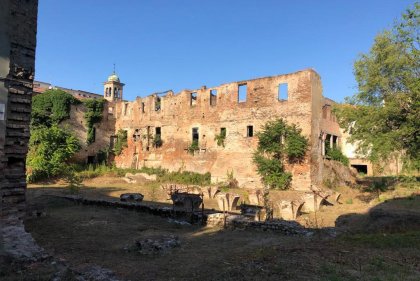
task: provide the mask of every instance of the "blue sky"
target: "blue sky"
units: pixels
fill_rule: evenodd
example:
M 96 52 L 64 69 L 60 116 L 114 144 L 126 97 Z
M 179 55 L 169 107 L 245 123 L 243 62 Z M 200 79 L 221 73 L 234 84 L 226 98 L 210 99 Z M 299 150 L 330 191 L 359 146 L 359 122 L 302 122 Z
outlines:
M 356 92 L 356 85 L 352 71 L 354 61 L 360 53 L 368 51 L 376 34 L 390 27 L 406 8 L 416 2 L 405 0 L 317 0 L 282 1 L 278 0 L 118 0 L 39 0 L 36 69 L 36 79 L 60 86 L 103 94 L 103 83 L 112 72 L 114 62 L 121 81 L 125 83 L 124 98 L 131 101 L 137 96 L 145 96 L 155 92 L 171 89 L 177 92 L 183 89 L 196 89 L 204 85 L 211 87 L 224 83 L 292 72 L 307 68 L 314 68 L 321 76 L 325 96 L 340 101 Z

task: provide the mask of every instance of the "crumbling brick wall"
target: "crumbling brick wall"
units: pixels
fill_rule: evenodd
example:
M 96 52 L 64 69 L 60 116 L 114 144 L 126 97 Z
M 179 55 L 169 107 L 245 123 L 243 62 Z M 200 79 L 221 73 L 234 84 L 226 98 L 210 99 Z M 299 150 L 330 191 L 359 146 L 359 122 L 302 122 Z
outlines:
M 26 182 L 25 171 L 25 161 L 30 133 L 29 129 L 32 87 L 34 72 L 37 22 L 37 0 L 1 0 L 0 5 L 0 200 L 1 207 L 0 219 L 3 225 L 19 223 L 24 215 Z
M 258 140 L 255 135 L 267 121 L 282 117 L 290 124 L 297 124 L 309 141 L 310 147 L 303 163 L 287 165 L 287 169 L 294 175 L 292 185 L 294 189 L 308 190 L 311 184 L 320 184 L 322 175 L 322 157 L 320 148 L 320 133 L 322 129 L 321 113 L 324 102 L 320 77 L 315 71 L 310 69 L 289 74 L 230 83 L 211 88 L 203 87 L 197 90 L 185 90 L 176 95 L 170 91 L 162 95 L 153 95 L 130 102 L 120 102 L 115 105 L 116 130 L 123 129 L 128 131 L 128 148 L 115 159 L 117 166 L 137 168 L 144 166 L 159 166 L 173 170 L 183 169 L 202 173 L 211 172 L 213 182 L 225 180 L 230 171 L 242 186 L 257 187 L 261 184 L 251 157 L 257 146 Z M 199 149 L 192 154 L 187 151 L 192 142 L 193 129 L 198 128 Z M 220 133 L 222 127 L 226 129 L 225 146 L 218 146 L 214 137 Z M 288 91 L 287 99 L 279 98 L 279 86 L 287 83 Z M 158 129 L 161 133 L 162 147 L 153 146 L 153 139 Z M 239 88 L 246 85 L 246 97 L 243 101 L 239 95 Z M 248 126 L 252 126 L 254 137 L 249 136 Z

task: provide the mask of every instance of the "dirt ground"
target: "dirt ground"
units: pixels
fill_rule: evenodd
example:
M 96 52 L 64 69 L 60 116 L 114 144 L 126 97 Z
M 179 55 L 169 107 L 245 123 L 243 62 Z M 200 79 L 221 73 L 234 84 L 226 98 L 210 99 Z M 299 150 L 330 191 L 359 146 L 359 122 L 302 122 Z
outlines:
M 380 198 L 351 189 L 339 190 L 343 193 L 342 203 L 334 206 L 325 206 L 316 214 L 304 214 L 298 221 L 314 228 L 310 236 L 285 236 L 277 233 L 260 231 L 230 230 L 203 227 L 198 225 L 182 225 L 168 219 L 128 210 L 75 204 L 50 195 L 68 194 L 68 190 L 59 185 L 30 186 L 27 193 L 28 203 L 33 208 L 43 208 L 45 216 L 28 218 L 25 223 L 27 229 L 41 246 L 56 259 L 64 261 L 76 272 L 83 272 L 88 266 L 99 266 L 113 271 L 120 280 L 354 280 L 420 280 L 420 223 L 410 220 L 420 212 L 420 197 L 410 194 L 417 191 L 400 189 L 384 193 Z M 101 198 L 117 197 L 124 192 L 142 192 L 146 201 L 168 203 L 165 195 L 156 183 L 128 184 L 114 178 L 101 178 L 87 181 L 80 192 L 84 197 Z M 14 270 L 10 270 L 11 266 L 0 266 L 0 280 L 50 280 L 55 270 L 50 262 L 41 262 L 20 267 L 16 264 Z M 176 237 L 180 242 L 176 247 L 151 253 L 140 252 L 135 242 L 169 237 Z M 77 280 L 70 272 L 61 280 Z M 331 226 L 335 226 L 336 221 L 340 222 L 333 232 L 338 235 L 331 235 Z M 208 209 L 213 206 L 211 200 L 205 203 Z M 371 215 L 385 212 L 385 217 Z

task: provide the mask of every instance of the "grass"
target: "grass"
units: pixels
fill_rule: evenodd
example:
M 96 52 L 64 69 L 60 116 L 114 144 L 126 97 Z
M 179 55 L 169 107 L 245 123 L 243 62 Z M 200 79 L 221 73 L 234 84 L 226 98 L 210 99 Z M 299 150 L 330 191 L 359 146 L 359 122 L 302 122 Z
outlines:
M 420 249 L 420 231 L 410 231 L 406 233 L 391 233 L 359 234 L 344 236 L 341 239 L 354 245 L 362 247 L 366 247 L 382 249 L 398 249 L 409 248 Z
M 320 237 L 283 236 L 277 233 L 252 231 L 212 229 L 195 226 L 186 226 L 170 223 L 167 219 L 124 209 L 116 209 L 79 205 L 54 197 L 43 196 L 49 192 L 48 188 L 30 188 L 27 193 L 29 204 L 46 205 L 47 216 L 29 219 L 25 223 L 27 229 L 41 246 L 56 257 L 66 259 L 74 269 L 80 269 L 87 265 L 96 265 L 113 270 L 119 278 L 127 280 L 327 280 L 416 280 L 418 272 L 415 266 L 420 257 L 420 232 L 416 230 L 390 234 L 374 233 L 362 233 L 342 235 L 336 238 L 320 239 Z M 181 242 L 180 246 L 164 254 L 151 256 L 123 250 L 136 240 L 169 235 L 176 235 Z M 0 280 L 48 280 L 48 268 L 43 270 L 43 279 L 26 279 L 22 276 L 33 276 L 37 272 L 22 269 L 18 279 L 12 279 L 14 269 L 10 266 Z M 152 195 L 154 189 L 150 186 Z
M 101 176 L 112 176 L 123 177 L 127 173 L 145 173 L 150 175 L 155 174 L 157 177 L 157 181 L 162 182 L 172 182 L 182 184 L 210 185 L 211 181 L 211 174 L 209 173 L 202 174 L 189 171 L 178 171 L 170 172 L 166 169 L 161 168 L 159 167 L 155 168 L 151 167 L 143 167 L 140 169 L 127 169 L 119 168 L 112 166 L 108 166 L 104 164 L 99 165 L 90 165 L 86 167 L 79 166 L 76 170 L 79 177 L 83 179 L 89 179 Z

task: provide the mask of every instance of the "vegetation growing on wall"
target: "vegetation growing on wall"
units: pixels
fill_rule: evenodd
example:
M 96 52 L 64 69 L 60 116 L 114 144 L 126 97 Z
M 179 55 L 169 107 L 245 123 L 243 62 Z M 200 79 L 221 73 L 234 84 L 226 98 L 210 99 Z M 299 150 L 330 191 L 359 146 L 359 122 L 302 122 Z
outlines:
M 29 151 L 27 157 L 27 179 L 31 182 L 61 175 L 68 169 L 68 161 L 81 147 L 77 138 L 67 129 L 60 128 L 58 124 L 62 121 L 70 117 L 70 113 L 71 105 L 81 103 L 71 95 L 61 90 L 53 89 L 33 97 L 32 103 L 31 124 L 31 135 L 29 143 Z
M 271 188 L 284 189 L 288 188 L 292 179 L 292 175 L 284 170 L 284 161 L 288 161 L 290 163 L 300 162 L 304 157 L 307 149 L 308 143 L 307 139 L 301 135 L 301 130 L 295 125 L 289 125 L 282 119 L 278 119 L 276 120 L 267 122 L 262 129 L 257 135 L 259 139 L 258 148 L 254 153 L 253 160 L 257 167 L 257 171 L 261 177 L 264 184 Z
M 31 129 L 40 126 L 45 126 L 50 127 L 51 125 L 60 123 L 61 121 L 70 117 L 70 113 L 71 105 L 80 103 L 80 101 L 75 98 L 71 95 L 61 90 L 57 89 L 52 89 L 44 92 L 44 93 L 34 96 L 32 100 L 31 127 Z
M 162 146 L 163 142 L 161 138 L 161 135 L 156 134 L 153 139 L 153 146 L 157 148 Z
M 105 99 L 87 99 L 83 101 L 83 102 L 87 110 L 84 116 L 86 122 L 87 128 L 87 138 L 86 143 L 89 144 L 93 143 L 95 140 L 95 132 L 94 125 L 97 123 L 101 122 L 105 101 Z
M 128 147 L 127 140 L 127 131 L 125 130 L 120 129 L 117 134 L 117 139 L 113 150 L 116 155 L 120 155 L 122 152 L 124 148 Z
M 199 144 L 197 140 L 194 140 L 191 144 L 187 149 L 190 154 L 194 155 L 194 153 L 195 151 L 199 150 Z
M 223 130 L 219 133 L 221 134 L 216 135 L 214 139 L 217 143 L 218 147 L 219 146 L 225 147 L 226 131 L 227 130 Z
M 77 138 L 66 129 L 61 128 L 56 125 L 52 125 L 51 127 L 40 127 L 34 130 L 32 130 L 29 145 L 29 151 L 27 157 L 27 168 L 28 174 L 27 178 L 29 182 L 32 182 L 43 179 L 58 176 L 67 170 L 67 162 L 81 147 Z

